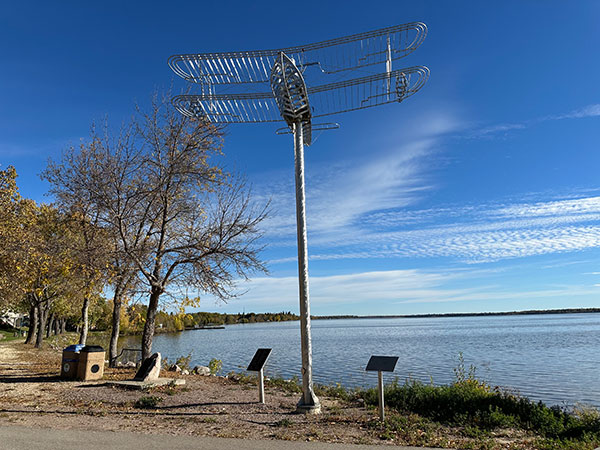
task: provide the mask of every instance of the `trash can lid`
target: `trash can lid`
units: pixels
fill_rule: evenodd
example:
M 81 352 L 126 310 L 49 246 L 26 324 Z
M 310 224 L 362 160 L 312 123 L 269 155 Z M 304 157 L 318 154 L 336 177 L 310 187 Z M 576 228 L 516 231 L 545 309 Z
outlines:
M 103 347 L 96 345 L 85 345 L 81 350 L 81 352 L 91 353 L 96 352 L 103 352 L 105 351 Z
M 75 345 L 70 345 L 65 348 L 64 351 L 76 352 L 77 353 L 81 351 L 84 347 L 84 345 L 80 344 L 73 344 Z

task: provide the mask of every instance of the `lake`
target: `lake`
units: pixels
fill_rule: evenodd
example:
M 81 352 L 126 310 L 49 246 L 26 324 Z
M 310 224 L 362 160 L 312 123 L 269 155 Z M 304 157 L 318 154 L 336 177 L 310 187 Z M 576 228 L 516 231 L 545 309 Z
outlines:
M 461 351 L 467 368 L 471 364 L 477 367 L 477 376 L 491 384 L 513 389 L 535 400 L 541 400 L 549 404 L 572 405 L 578 402 L 600 407 L 600 314 L 559 314 L 480 317 L 312 320 L 314 382 L 325 384 L 340 383 L 345 386 L 376 386 L 377 374 L 363 371 L 371 354 L 400 356 L 395 372 L 385 377 L 388 382 L 397 377 L 402 381 L 408 378 L 439 384 L 452 382 Z M 222 359 L 224 372 L 244 370 L 258 347 L 274 348 L 266 368 L 267 375 L 289 378 L 300 375 L 301 360 L 299 322 L 231 325 L 222 330 L 197 330 L 155 336 L 153 350 L 172 360 L 182 355 L 192 354 L 192 365 L 207 365 L 211 358 Z

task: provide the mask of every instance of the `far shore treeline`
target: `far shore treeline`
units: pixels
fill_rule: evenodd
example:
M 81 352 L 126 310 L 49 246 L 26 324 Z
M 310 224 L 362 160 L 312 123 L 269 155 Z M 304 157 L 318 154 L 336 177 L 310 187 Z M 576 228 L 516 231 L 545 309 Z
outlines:
M 370 315 L 366 316 L 352 315 L 338 315 L 316 316 L 311 316 L 313 320 L 350 319 L 382 319 L 405 318 L 447 318 L 464 317 L 497 316 L 526 315 L 555 314 L 595 313 L 600 313 L 600 308 L 567 308 L 565 309 L 537 310 L 509 311 L 503 312 L 477 312 L 455 313 L 439 313 L 423 314 L 401 315 Z
M 179 313 L 160 311 L 156 315 L 157 333 L 177 332 L 200 327 L 220 325 L 227 325 L 253 323 L 292 321 L 299 320 L 299 316 L 290 312 L 264 313 L 242 313 L 232 314 L 211 312 Z M 140 334 L 143 330 L 143 320 L 136 320 L 145 317 L 145 305 L 135 305 L 127 310 L 126 314 L 128 317 L 123 320 L 121 330 L 122 334 Z M 107 321 L 105 329 L 103 324 L 99 322 L 98 331 L 103 331 L 110 328 L 110 323 Z

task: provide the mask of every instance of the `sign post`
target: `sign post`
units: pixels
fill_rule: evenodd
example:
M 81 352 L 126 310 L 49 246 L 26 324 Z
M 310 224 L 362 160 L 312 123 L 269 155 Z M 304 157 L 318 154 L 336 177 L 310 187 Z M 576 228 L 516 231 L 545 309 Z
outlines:
M 385 418 L 384 405 L 384 395 L 383 372 L 393 372 L 398 359 L 398 357 L 388 356 L 371 356 L 366 368 L 366 371 L 378 371 L 378 389 L 379 411 L 380 420 L 383 422 Z
M 249 371 L 254 371 L 258 372 L 259 399 L 259 402 L 263 404 L 265 403 L 264 385 L 264 367 L 269 356 L 272 350 L 268 348 L 259 348 L 256 352 L 247 369 Z

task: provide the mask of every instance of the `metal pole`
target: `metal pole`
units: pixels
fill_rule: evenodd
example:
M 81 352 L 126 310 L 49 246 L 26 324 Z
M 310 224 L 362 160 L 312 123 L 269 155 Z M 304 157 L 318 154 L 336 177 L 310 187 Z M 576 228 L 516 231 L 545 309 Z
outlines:
M 258 375 L 259 379 L 259 402 L 263 404 L 265 403 L 264 384 L 264 378 L 263 369 L 261 368 Z
M 297 234 L 298 252 L 299 291 L 300 305 L 301 342 L 302 364 L 302 385 L 303 395 L 297 405 L 297 411 L 307 413 L 320 413 L 320 402 L 313 392 L 312 373 L 312 354 L 310 322 L 309 283 L 308 272 L 307 241 L 305 211 L 304 164 L 303 132 L 301 122 L 295 122 L 293 126 L 294 138 L 295 166 L 296 201 Z
M 379 370 L 378 375 L 378 387 L 379 409 L 379 416 L 381 421 L 383 422 L 385 418 L 384 409 L 384 391 L 383 376 L 383 372 Z

